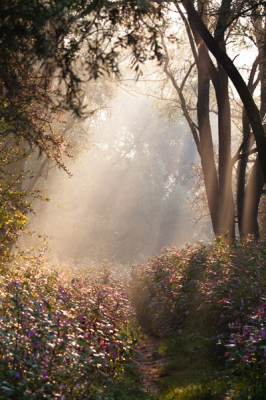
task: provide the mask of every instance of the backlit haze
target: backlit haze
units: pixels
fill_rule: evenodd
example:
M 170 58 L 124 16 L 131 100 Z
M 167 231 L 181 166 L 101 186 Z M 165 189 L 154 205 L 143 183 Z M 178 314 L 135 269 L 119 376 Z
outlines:
M 77 260 L 85 258 L 92 260 L 108 259 L 123 262 L 141 261 L 157 253 L 165 246 L 176 245 L 211 237 L 209 222 L 203 219 L 195 225 L 195 207 L 188 207 L 188 200 L 192 198 L 192 163 L 198 163 L 196 148 L 190 133 L 183 118 L 170 118 L 153 106 L 153 99 L 143 95 L 133 95 L 119 89 L 108 103 L 109 104 L 91 118 L 73 125 L 68 134 L 75 143 L 72 152 L 75 158 L 65 160 L 72 175 L 71 179 L 63 170 L 51 166 L 38 182 L 42 184 L 42 194 L 48 197 L 50 201 L 39 201 L 36 205 L 37 214 L 30 218 L 30 228 L 35 232 L 47 235 L 50 252 L 47 254 L 52 258 Z M 31 248 L 35 243 L 24 236 L 24 248 Z

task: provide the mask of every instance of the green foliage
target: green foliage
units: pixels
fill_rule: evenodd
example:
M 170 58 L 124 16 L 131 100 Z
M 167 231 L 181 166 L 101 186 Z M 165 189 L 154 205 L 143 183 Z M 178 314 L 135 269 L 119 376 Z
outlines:
M 0 156 L 0 255 L 6 254 L 7 249 L 13 244 L 15 244 L 21 232 L 26 230 L 27 216 L 32 210 L 33 200 L 41 197 L 37 190 L 27 190 L 24 186 L 24 181 L 31 178 L 30 171 L 25 170 L 25 163 L 30 151 L 17 143 L 11 135 L 1 139 L 0 142 L 1 151 Z
M 221 383 L 226 379 L 228 383 L 227 392 L 231 385 L 232 390 L 231 395 L 234 399 L 247 398 L 261 399 L 265 397 L 266 336 L 265 303 L 266 288 L 265 290 L 266 274 L 265 264 L 266 248 L 265 241 L 255 241 L 250 237 L 244 242 L 231 242 L 224 238 L 218 238 L 212 245 L 186 246 L 179 250 L 175 248 L 166 249 L 158 256 L 152 259 L 145 265 L 135 269 L 132 278 L 132 296 L 136 309 L 137 315 L 140 321 L 148 331 L 162 335 L 178 332 L 179 340 L 179 347 L 184 356 L 187 350 L 187 357 L 203 358 L 199 367 L 204 369 L 204 359 L 210 360 L 212 364 L 218 361 L 217 371 L 222 368 L 225 374 L 221 376 Z M 196 396 L 190 398 L 202 398 Z
M 220 368 L 219 361 L 208 357 L 208 353 L 206 350 L 206 341 L 196 332 L 192 332 L 188 329 L 179 333 L 166 334 L 159 346 L 158 350 L 163 357 L 168 357 L 169 362 L 165 364 L 161 370 L 159 379 L 160 389 L 160 398 L 167 400 L 178 400 L 195 399 L 199 400 L 208 399 L 221 399 L 228 386 L 222 381 L 217 379 L 217 372 Z
M 2 0 L 0 11 L 2 27 L 0 46 L 2 56 L 0 66 L 1 95 L 5 93 L 6 97 L 12 99 L 14 92 L 24 92 L 24 78 L 30 77 L 34 91 L 29 92 L 28 103 L 37 98 L 36 93 L 43 94 L 44 98 L 38 100 L 49 107 L 56 107 L 61 106 L 72 110 L 77 113 L 81 112 L 80 83 L 99 76 L 106 72 L 118 73 L 119 54 L 122 49 L 128 47 L 132 49 L 132 65 L 138 70 L 138 64 L 147 58 L 147 53 L 151 50 L 151 57 L 161 57 L 155 29 L 142 21 L 142 17 L 148 12 L 160 16 L 160 6 L 153 5 L 148 8 L 146 2 L 132 1 L 122 2 L 120 8 L 111 1 L 89 1 L 79 0 L 71 1 L 67 0 L 57 1 L 49 0 L 44 3 L 38 1 L 24 0 Z M 43 91 L 42 84 L 47 85 L 51 76 L 64 83 L 64 87 L 58 87 L 57 98 L 53 98 L 53 93 Z M 81 73 L 77 72 L 77 65 L 83 68 Z M 81 58 L 82 53 L 83 64 L 80 66 Z M 142 32 L 147 28 L 146 35 Z
M 109 387 L 116 386 L 116 380 L 121 381 L 121 375 L 127 363 L 134 353 L 137 340 L 127 327 L 128 320 L 133 314 L 125 292 L 125 285 L 120 281 L 101 273 L 97 276 L 88 274 L 80 279 L 75 278 L 71 279 L 63 271 L 57 272 L 41 265 L 44 261 L 36 256 L 28 260 L 13 260 L 11 265 L 3 265 L 1 269 L 0 286 L 1 307 L 0 312 L 0 396 L 4 399 L 38 399 L 42 398 L 59 399 L 116 399 L 108 394 Z

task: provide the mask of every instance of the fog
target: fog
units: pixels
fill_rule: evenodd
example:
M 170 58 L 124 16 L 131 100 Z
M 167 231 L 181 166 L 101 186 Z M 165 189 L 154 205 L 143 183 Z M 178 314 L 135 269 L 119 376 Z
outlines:
M 198 163 L 197 151 L 190 133 L 183 118 L 177 117 L 174 121 L 164 117 L 153 106 L 151 99 L 144 95 L 134 96 L 119 90 L 112 100 L 92 118 L 72 124 L 68 134 L 74 145 L 72 151 L 75 158 L 65 160 L 72 175 L 71 179 L 64 171 L 49 164 L 36 185 L 42 189 L 42 196 L 47 196 L 51 201 L 38 201 L 35 206 L 36 215 L 31 215 L 29 228 L 36 234 L 46 235 L 49 247 L 49 257 L 62 260 L 70 259 L 76 262 L 81 259 L 100 260 L 106 259 L 122 262 L 142 261 L 160 252 L 163 247 L 209 238 L 211 231 L 209 221 L 199 221 L 195 226 L 195 210 L 188 207 L 188 201 L 191 196 L 192 178 L 191 163 Z M 37 243 L 24 237 L 23 248 L 33 247 Z

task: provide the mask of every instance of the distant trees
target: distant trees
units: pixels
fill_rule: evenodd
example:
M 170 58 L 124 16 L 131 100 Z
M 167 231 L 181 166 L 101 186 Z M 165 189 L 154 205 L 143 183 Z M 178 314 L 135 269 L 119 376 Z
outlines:
M 39 216 L 39 220 L 43 225 L 45 233 L 54 237 L 50 242 L 51 247 L 61 258 L 70 257 L 75 260 L 84 257 L 96 260 L 111 259 L 123 261 L 143 260 L 159 251 L 164 246 L 191 240 L 195 238 L 205 237 L 204 225 L 200 234 L 196 235 L 193 225 L 189 223 L 192 219 L 191 213 L 187 206 L 188 190 L 190 171 L 190 163 L 197 154 L 182 122 L 173 124 L 164 118 L 158 118 L 156 111 L 151 108 L 150 103 L 142 97 L 136 98 L 121 94 L 114 100 L 113 109 L 102 114 L 102 118 L 97 121 L 94 126 L 89 127 L 96 145 L 88 150 L 82 152 L 76 163 L 71 165 L 73 176 L 70 181 L 58 171 L 49 176 L 45 193 L 52 201 L 47 205 L 45 214 Z M 35 229 L 39 230 L 35 219 Z

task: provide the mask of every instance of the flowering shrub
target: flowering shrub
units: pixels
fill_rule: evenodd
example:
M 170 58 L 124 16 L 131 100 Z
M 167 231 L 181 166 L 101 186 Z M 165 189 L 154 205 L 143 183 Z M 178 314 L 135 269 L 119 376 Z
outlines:
M 132 334 L 127 334 L 127 321 L 133 314 L 125 292 L 125 284 L 110 276 L 98 275 L 70 279 L 41 266 L 41 261 L 36 257 L 30 261 L 17 263 L 10 267 L 2 265 L 0 281 L 0 399 L 82 399 L 86 398 L 95 399 L 101 398 L 100 394 L 106 386 L 113 385 L 112 381 L 123 366 L 123 361 L 134 353 L 136 342 Z
M 248 398 L 265 399 L 266 393 L 266 382 L 265 378 L 266 374 L 266 322 L 264 318 L 256 316 L 250 318 L 249 325 L 239 323 L 234 323 L 230 325 L 232 332 L 227 346 L 229 351 L 225 354 L 228 358 L 228 365 L 236 376 L 244 379 L 245 385 L 241 392 L 242 398 Z M 250 395 L 254 397 L 249 397 Z
M 184 246 L 180 249 L 174 248 L 164 249 L 160 255 L 152 259 L 146 265 L 136 267 L 133 273 L 132 286 L 132 296 L 138 317 L 147 330 L 164 335 L 168 332 L 186 329 L 207 340 L 214 356 L 227 354 L 221 359 L 230 359 L 229 366 L 233 366 L 233 372 L 248 382 L 249 393 L 266 393 L 265 371 L 266 361 L 266 320 L 265 316 L 266 298 L 266 245 L 264 241 L 257 242 L 249 238 L 244 242 L 230 242 L 220 237 L 211 245 Z
M 244 243 L 230 243 L 219 238 L 213 245 L 186 246 L 180 249 L 173 247 L 169 249 L 164 249 L 160 255 L 150 260 L 147 264 L 135 268 L 132 281 L 133 293 L 138 293 L 138 296 L 133 296 L 136 300 L 137 312 L 139 316 L 148 316 L 153 330 L 163 331 L 170 328 L 182 328 L 185 322 L 191 321 L 193 315 L 197 317 L 197 323 L 202 323 L 205 328 L 207 321 L 217 333 L 221 333 L 225 330 L 229 332 L 228 324 L 244 318 L 263 302 L 263 298 L 265 294 L 266 274 L 265 268 L 266 258 L 266 246 L 263 242 L 257 243 L 251 240 Z

